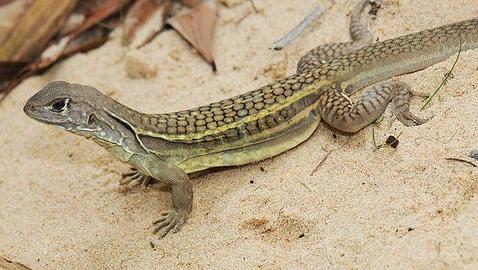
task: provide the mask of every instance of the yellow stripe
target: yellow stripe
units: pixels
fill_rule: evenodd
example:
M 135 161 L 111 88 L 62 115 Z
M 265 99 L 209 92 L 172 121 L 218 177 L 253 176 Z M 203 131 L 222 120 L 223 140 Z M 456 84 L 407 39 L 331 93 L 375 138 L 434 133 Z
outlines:
M 262 110 L 258 113 L 254 115 L 249 115 L 241 119 L 230 124 L 225 125 L 214 129 L 209 129 L 199 133 L 176 135 L 158 134 L 151 131 L 144 130 L 139 128 L 135 131 L 140 134 L 163 139 L 169 141 L 195 141 L 200 140 L 206 136 L 210 136 L 215 135 L 240 126 L 253 121 L 261 119 L 267 116 L 277 112 L 286 107 L 312 93 L 321 89 L 325 86 L 332 85 L 330 81 L 324 80 L 309 85 L 293 94 L 293 95 L 286 99 L 281 103 L 276 103 L 270 107 Z

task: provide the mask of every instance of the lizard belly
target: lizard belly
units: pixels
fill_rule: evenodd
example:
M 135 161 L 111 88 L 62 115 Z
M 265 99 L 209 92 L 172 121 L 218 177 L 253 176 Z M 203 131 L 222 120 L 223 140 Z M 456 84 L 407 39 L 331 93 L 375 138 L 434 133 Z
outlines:
M 177 164 L 177 166 L 181 168 L 188 173 L 200 171 L 216 167 L 238 166 L 260 161 L 275 156 L 295 147 L 309 138 L 317 128 L 320 122 L 320 116 L 311 111 L 308 117 L 293 127 L 287 130 L 287 132 L 275 136 L 271 139 L 262 141 L 242 147 L 214 153 L 191 157 Z

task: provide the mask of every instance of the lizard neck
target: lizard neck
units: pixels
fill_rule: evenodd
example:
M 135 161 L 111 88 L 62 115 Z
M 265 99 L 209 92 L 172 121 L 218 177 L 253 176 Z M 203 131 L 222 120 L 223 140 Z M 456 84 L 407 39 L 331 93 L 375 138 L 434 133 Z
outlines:
M 134 124 L 137 118 L 141 117 L 142 113 L 136 111 L 124 105 L 105 95 L 100 95 L 97 99 L 93 101 L 96 109 L 90 117 L 91 125 L 95 127 L 80 133 L 87 138 L 92 140 L 112 153 L 121 160 L 126 160 L 125 155 L 131 155 L 135 153 L 141 153 L 146 151 L 141 146 L 137 139 L 137 135 L 134 128 Z

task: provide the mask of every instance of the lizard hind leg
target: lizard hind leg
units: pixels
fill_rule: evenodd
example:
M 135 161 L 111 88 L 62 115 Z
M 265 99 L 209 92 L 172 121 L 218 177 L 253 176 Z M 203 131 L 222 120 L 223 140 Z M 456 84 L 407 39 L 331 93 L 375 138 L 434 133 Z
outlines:
M 353 102 L 347 94 L 340 89 L 332 88 L 326 91 L 321 97 L 317 109 L 323 120 L 333 127 L 343 132 L 352 133 L 357 132 L 375 121 L 385 110 L 387 106 L 391 103 L 393 112 L 398 120 L 407 126 L 421 125 L 429 120 L 420 118 L 409 111 L 410 99 L 415 93 L 411 91 L 409 86 L 405 83 L 397 81 L 392 81 L 376 85 L 369 90 L 357 101 Z
M 381 0 L 361 0 L 354 8 L 351 15 L 351 19 L 349 31 L 352 41 L 348 42 L 327 44 L 321 45 L 311 50 L 300 59 L 297 66 L 297 72 L 300 73 L 306 70 L 312 69 L 334 58 L 340 57 L 360 48 L 370 45 L 373 40 L 373 34 L 368 28 L 367 23 L 363 21 L 362 14 L 366 6 L 370 4 L 371 8 L 370 13 L 374 15 L 381 4 Z

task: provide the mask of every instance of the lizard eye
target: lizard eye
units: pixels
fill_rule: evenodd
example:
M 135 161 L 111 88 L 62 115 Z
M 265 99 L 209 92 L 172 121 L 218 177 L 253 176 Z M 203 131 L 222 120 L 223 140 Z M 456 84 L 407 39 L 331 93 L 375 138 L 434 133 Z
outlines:
M 56 112 L 60 112 L 64 110 L 67 107 L 68 103 L 68 99 L 59 99 L 61 100 L 57 100 L 52 103 L 51 106 L 52 111 Z

